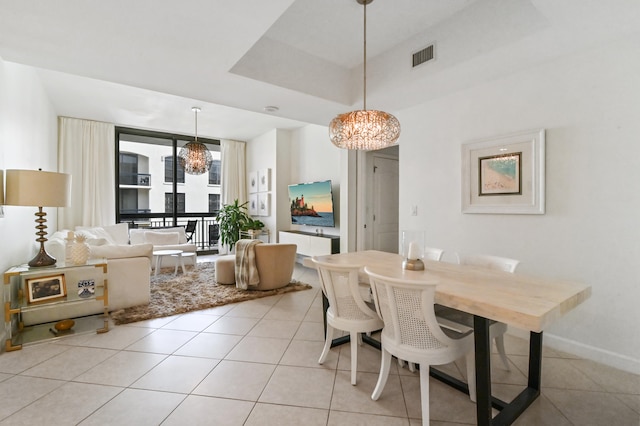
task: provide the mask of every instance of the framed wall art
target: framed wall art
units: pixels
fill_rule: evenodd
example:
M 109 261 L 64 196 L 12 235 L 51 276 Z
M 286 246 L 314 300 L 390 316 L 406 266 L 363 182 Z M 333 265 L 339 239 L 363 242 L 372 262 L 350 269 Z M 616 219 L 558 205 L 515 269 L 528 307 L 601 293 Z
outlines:
M 46 302 L 66 297 L 66 291 L 65 278 L 64 274 L 55 274 L 57 275 L 44 276 L 33 278 L 25 278 L 27 299 L 28 303 L 35 303 Z
M 249 193 L 254 193 L 258 192 L 258 172 L 256 171 L 252 171 L 254 172 L 249 172 Z
M 268 192 L 270 189 L 270 169 L 266 168 L 268 169 L 263 169 L 258 171 L 258 192 Z
M 258 193 L 254 193 L 249 195 L 248 213 L 252 216 L 256 216 L 259 214 L 258 205 Z
M 270 214 L 270 194 L 266 193 L 259 193 L 258 196 L 258 215 L 261 216 L 269 216 Z
M 540 129 L 470 142 L 462 145 L 462 213 L 531 214 L 545 214 L 545 129 Z

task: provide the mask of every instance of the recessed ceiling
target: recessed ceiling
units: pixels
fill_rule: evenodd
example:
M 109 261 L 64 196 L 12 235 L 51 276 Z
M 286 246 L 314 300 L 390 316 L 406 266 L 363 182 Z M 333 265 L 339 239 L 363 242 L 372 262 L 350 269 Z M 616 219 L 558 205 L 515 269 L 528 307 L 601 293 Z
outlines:
M 192 127 L 191 106 L 200 105 L 203 109 L 198 128 L 203 137 L 249 139 L 273 127 L 292 128 L 308 123 L 325 125 L 337 114 L 362 104 L 362 7 L 353 0 L 188 0 L 177 2 L 166 0 L 111 0 L 107 2 L 76 0 L 57 2 L 37 0 L 0 0 L 0 56 L 3 60 L 40 68 L 43 82 L 59 114 L 113 122 L 119 125 L 189 133 Z M 639 31 L 640 2 L 633 0 L 588 1 L 578 0 L 376 0 L 367 7 L 367 47 L 368 53 L 367 90 L 368 106 L 394 112 L 584 49 Z M 411 53 L 435 42 L 435 60 L 412 70 Z M 280 111 L 264 114 L 265 105 L 277 105 Z

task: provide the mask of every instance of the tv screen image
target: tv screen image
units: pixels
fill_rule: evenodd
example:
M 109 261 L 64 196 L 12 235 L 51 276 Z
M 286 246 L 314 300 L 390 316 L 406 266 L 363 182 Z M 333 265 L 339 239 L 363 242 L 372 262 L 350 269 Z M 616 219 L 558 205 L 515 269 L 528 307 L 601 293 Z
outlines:
M 292 224 L 325 227 L 335 227 L 333 200 L 331 186 L 331 180 L 316 182 L 295 184 L 288 186 Z

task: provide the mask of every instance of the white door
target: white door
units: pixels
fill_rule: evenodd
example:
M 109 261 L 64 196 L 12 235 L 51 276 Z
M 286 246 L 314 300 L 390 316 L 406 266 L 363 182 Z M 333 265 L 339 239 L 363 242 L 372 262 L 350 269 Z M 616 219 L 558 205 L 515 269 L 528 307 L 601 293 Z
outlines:
M 398 206 L 399 192 L 399 164 L 398 159 L 374 156 L 373 161 L 374 165 L 372 198 L 373 206 L 373 227 L 372 231 L 373 243 L 373 249 L 393 253 L 398 253 L 398 234 L 399 210 Z

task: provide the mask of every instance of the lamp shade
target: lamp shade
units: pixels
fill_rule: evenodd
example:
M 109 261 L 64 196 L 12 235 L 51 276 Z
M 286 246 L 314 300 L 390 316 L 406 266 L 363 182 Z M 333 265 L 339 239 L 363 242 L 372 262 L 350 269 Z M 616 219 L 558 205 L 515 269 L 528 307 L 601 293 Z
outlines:
M 71 175 L 69 174 L 36 170 L 6 170 L 6 205 L 21 206 L 50 207 L 66 207 L 70 205 L 71 183 Z

